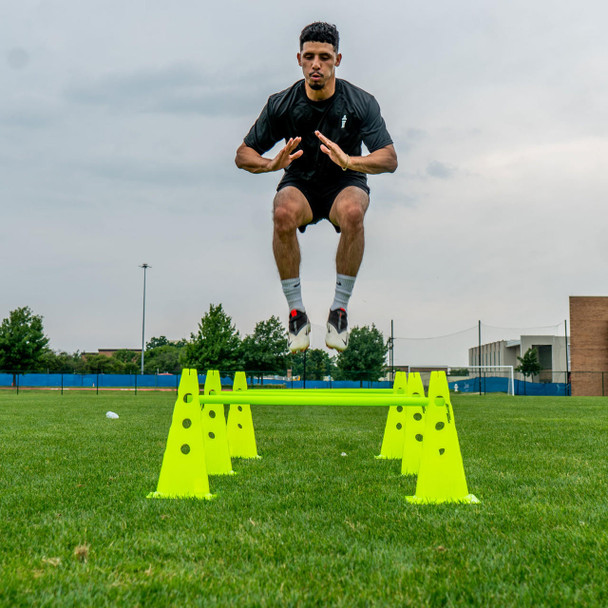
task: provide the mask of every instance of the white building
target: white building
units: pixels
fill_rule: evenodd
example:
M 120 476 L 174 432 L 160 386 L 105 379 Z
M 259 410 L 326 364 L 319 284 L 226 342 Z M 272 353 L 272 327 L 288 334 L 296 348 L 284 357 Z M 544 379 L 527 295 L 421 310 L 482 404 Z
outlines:
M 570 369 L 569 355 L 570 341 L 569 337 L 546 335 L 523 335 L 517 340 L 504 340 L 481 345 L 481 353 L 479 346 L 469 348 L 469 366 L 486 366 L 500 365 L 517 367 L 520 363 L 517 357 L 522 357 L 531 347 L 537 350 L 539 362 L 542 370 L 536 381 L 555 382 L 566 382 L 566 371 Z

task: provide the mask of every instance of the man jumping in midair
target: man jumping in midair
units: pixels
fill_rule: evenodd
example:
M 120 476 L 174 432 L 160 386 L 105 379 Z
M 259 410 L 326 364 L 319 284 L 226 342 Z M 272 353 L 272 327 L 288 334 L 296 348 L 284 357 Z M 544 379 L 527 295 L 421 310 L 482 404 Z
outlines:
M 284 170 L 273 204 L 273 250 L 283 289 L 289 308 L 289 347 L 292 352 L 306 350 L 310 343 L 310 323 L 302 300 L 300 280 L 300 252 L 296 230 L 304 231 L 308 225 L 327 218 L 341 234 L 336 255 L 336 289 L 327 324 L 326 345 L 342 352 L 348 345 L 347 308 L 364 252 L 364 217 L 369 204 L 369 189 L 366 175 L 396 171 L 397 157 L 378 104 L 373 96 L 346 81 L 336 78 L 335 71 L 342 59 L 339 49 L 339 33 L 334 25 L 317 22 L 304 28 L 300 36 L 300 51 L 296 57 L 305 77 L 286 90 L 272 95 L 237 151 L 235 162 L 239 168 L 255 173 Z M 287 143 L 273 159 L 261 156 L 283 138 Z M 370 153 L 362 156 L 362 142 Z

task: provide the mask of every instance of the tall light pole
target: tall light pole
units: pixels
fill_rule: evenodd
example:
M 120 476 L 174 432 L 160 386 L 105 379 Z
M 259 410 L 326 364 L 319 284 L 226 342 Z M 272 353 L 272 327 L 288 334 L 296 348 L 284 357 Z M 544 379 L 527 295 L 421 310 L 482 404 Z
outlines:
M 144 273 L 143 290 L 143 303 L 142 326 L 142 336 L 141 359 L 141 374 L 144 375 L 144 359 L 145 337 L 145 319 L 146 297 L 146 272 L 148 268 L 152 268 L 146 262 L 139 267 L 143 269 Z

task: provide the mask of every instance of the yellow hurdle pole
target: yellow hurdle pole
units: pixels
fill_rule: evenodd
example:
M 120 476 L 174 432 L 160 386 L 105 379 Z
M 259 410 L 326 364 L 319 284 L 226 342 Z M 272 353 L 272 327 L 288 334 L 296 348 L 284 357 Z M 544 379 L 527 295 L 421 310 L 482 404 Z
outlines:
M 428 398 L 414 397 L 396 393 L 378 394 L 365 394 L 359 395 L 350 393 L 333 395 L 327 393 L 293 394 L 257 394 L 257 391 L 247 391 L 243 393 L 235 391 L 223 391 L 199 396 L 199 404 L 239 404 L 262 405 L 291 406 L 372 406 L 376 407 L 401 406 L 427 406 L 430 402 Z
M 253 387 L 249 387 L 249 390 L 262 394 L 280 393 L 284 392 L 292 394 L 308 393 L 313 392 L 317 394 L 394 394 L 393 389 L 389 388 L 363 389 L 365 388 L 346 388 L 342 389 L 336 388 L 325 388 L 291 389 L 293 388 L 262 389 Z

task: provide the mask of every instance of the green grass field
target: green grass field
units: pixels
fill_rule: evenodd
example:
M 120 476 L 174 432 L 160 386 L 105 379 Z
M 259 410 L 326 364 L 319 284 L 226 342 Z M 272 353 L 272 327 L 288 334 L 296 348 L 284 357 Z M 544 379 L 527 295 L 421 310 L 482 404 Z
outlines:
M 409 505 L 403 497 L 414 493 L 415 479 L 400 476 L 400 462 L 373 459 L 380 449 L 386 415 L 384 408 L 252 408 L 260 461 L 233 460 L 236 476 L 210 478 L 215 500 L 146 500 L 147 492 L 155 491 L 175 398 L 174 393 L 93 393 L 0 392 L 0 606 L 14 606 L 604 606 L 608 605 L 608 548 L 607 477 L 608 400 L 604 398 L 557 398 L 459 395 L 452 399 L 469 488 L 482 501 L 480 505 Z M 107 410 L 118 412 L 120 420 L 106 420 Z

